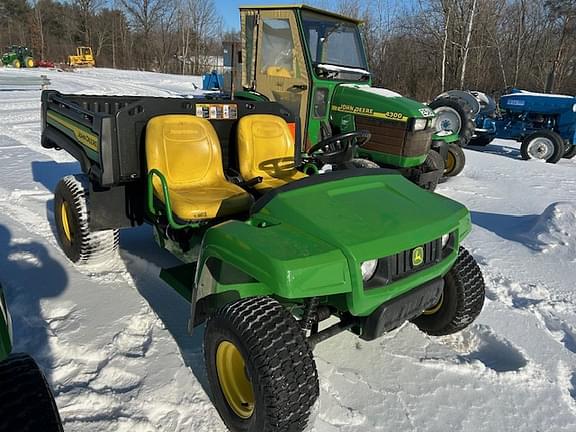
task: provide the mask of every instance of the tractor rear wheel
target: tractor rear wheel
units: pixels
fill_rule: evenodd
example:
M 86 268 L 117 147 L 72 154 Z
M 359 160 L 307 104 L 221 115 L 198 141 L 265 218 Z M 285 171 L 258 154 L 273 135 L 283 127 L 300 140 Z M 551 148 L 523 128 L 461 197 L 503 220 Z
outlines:
M 24 66 L 27 68 L 33 68 L 34 66 L 34 61 L 32 57 L 25 57 L 24 60 Z
M 448 145 L 448 151 L 445 163 L 444 177 L 452 177 L 456 176 L 461 173 L 464 168 L 466 161 L 465 155 L 461 147 L 453 142 Z
M 521 157 L 525 160 L 533 159 L 544 160 L 549 163 L 555 164 L 561 159 L 565 152 L 565 147 L 563 139 L 556 132 L 548 130 L 544 130 L 528 135 L 523 141 L 521 147 Z
M 465 248 L 461 247 L 455 264 L 444 277 L 444 290 L 436 305 L 424 311 L 422 315 L 412 320 L 421 330 L 430 335 L 439 336 L 452 334 L 462 330 L 471 324 L 481 312 L 485 298 L 485 285 L 481 271 L 475 260 Z
M 60 180 L 55 190 L 54 205 L 54 211 L 57 239 L 66 256 L 73 262 L 79 264 L 98 264 L 106 262 L 112 259 L 116 253 L 119 241 L 119 234 L 118 230 L 91 231 L 89 224 L 89 181 L 85 175 L 69 175 Z
M 0 363 L 0 405 L 0 431 L 5 432 L 17 431 L 22 432 L 35 432 L 39 431 L 52 432 L 63 432 L 60 417 L 54 399 L 43 374 L 36 363 L 30 356 L 23 354 L 12 354 L 7 359 Z
M 474 133 L 475 125 L 469 106 L 459 99 L 451 97 L 445 96 L 434 100 L 428 105 L 433 109 L 436 114 L 436 131 L 450 131 L 459 135 L 459 143 L 462 147 L 468 145 Z
M 301 432 L 307 427 L 312 409 L 319 395 L 318 376 L 311 349 L 299 324 L 286 308 L 270 297 L 254 297 L 236 301 L 221 308 L 207 321 L 204 338 L 204 351 L 206 368 L 214 403 L 225 423 L 232 432 Z

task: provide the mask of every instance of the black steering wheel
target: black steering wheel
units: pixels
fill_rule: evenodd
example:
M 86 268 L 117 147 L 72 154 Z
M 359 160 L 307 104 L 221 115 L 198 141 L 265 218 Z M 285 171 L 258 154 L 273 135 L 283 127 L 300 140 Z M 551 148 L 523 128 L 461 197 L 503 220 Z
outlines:
M 354 151 L 356 147 L 360 147 L 367 143 L 371 137 L 371 133 L 366 130 L 359 130 L 331 136 L 319 142 L 308 150 L 308 155 L 318 160 L 324 164 L 340 165 L 352 160 L 354 156 Z

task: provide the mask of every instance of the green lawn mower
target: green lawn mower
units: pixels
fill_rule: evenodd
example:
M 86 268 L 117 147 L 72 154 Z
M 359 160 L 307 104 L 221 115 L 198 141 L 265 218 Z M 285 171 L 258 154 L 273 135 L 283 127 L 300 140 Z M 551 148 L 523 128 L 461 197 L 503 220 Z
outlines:
M 14 68 L 33 68 L 37 65 L 34 60 L 32 52 L 29 48 L 15 45 L 12 45 L 6 49 L 6 52 L 2 55 L 1 60 L 2 64 L 6 66 L 10 66 Z
M 332 135 L 301 152 L 299 121 L 292 111 L 278 103 L 267 101 L 66 95 L 48 89 L 42 93 L 43 147 L 65 150 L 80 162 L 81 173 L 62 178 L 55 190 L 54 210 L 57 239 L 67 257 L 76 264 L 103 263 L 114 257 L 119 244 L 117 231 L 146 223 L 152 226 L 156 243 L 180 259 L 181 265 L 161 270 L 160 277 L 191 303 L 190 330 L 205 324 L 204 343 L 205 361 L 214 403 L 229 430 L 257 432 L 304 431 L 319 393 L 318 376 L 313 356 L 315 344 L 346 330 L 369 342 L 410 320 L 429 335 L 447 335 L 464 329 L 480 314 L 484 301 L 484 281 L 478 265 L 461 243 L 471 230 L 470 214 L 463 205 L 418 187 L 393 169 L 357 168 L 352 158 L 370 143 L 371 135 L 367 130 L 354 130 Z M 311 166 L 331 164 L 333 171 L 319 175 Z

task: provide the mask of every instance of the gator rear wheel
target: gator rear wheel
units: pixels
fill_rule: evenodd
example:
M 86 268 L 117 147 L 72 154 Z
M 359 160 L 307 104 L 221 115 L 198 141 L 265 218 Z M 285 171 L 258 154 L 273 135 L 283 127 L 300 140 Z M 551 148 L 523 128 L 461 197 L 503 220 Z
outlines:
M 445 163 L 444 177 L 452 177 L 456 176 L 461 173 L 464 168 L 466 160 L 465 155 L 461 147 L 453 142 L 448 145 L 448 150 Z
M 472 323 L 481 312 L 485 297 L 485 288 L 483 276 L 477 263 L 467 250 L 461 247 L 459 251 L 459 255 L 453 267 L 444 277 L 444 288 L 443 293 L 437 304 L 429 309 L 424 311 L 422 315 L 412 321 L 425 333 L 436 336 L 448 335 L 462 330 Z
M 319 395 L 318 376 L 312 352 L 298 323 L 290 313 L 276 301 L 268 297 L 254 297 L 240 300 L 222 307 L 207 321 L 204 339 L 204 352 L 206 366 L 214 403 L 222 418 L 232 432 L 301 432 L 307 427 L 312 408 Z
M 40 431 L 47 432 L 63 432 L 59 414 L 51 392 L 44 376 L 34 360 L 30 356 L 23 354 L 12 354 L 7 359 L 0 363 L 0 414 L 0 432 L 36 432 Z
M 88 180 L 84 175 L 66 176 L 61 179 L 56 188 L 54 200 L 54 211 L 56 227 L 57 239 L 63 251 L 72 262 L 80 264 L 97 264 L 105 262 L 113 258 L 118 248 L 119 236 L 118 230 L 91 231 L 89 225 L 89 195 Z

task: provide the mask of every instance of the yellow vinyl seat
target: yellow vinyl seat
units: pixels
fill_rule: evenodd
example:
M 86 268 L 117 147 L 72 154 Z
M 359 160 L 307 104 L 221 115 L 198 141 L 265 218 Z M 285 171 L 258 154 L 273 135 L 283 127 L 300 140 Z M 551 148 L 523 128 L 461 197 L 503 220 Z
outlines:
M 279 187 L 287 183 L 306 177 L 306 175 L 296 169 L 294 160 L 295 152 L 295 146 L 294 139 L 285 120 L 278 116 L 265 114 L 254 114 L 240 118 L 237 135 L 238 145 L 238 153 L 240 173 L 246 182 L 257 177 L 262 177 L 262 181 L 253 187 L 258 190 L 265 190 Z
M 224 176 L 220 144 L 216 133 L 209 121 L 190 115 L 164 115 L 155 117 L 148 122 L 146 132 L 146 154 L 148 171 L 155 169 L 161 172 L 166 180 L 173 213 L 180 219 L 186 221 L 197 221 L 230 215 L 247 210 L 252 202 L 252 197 L 240 187 L 229 182 Z M 165 203 L 161 181 L 156 175 L 153 180 L 154 196 Z

